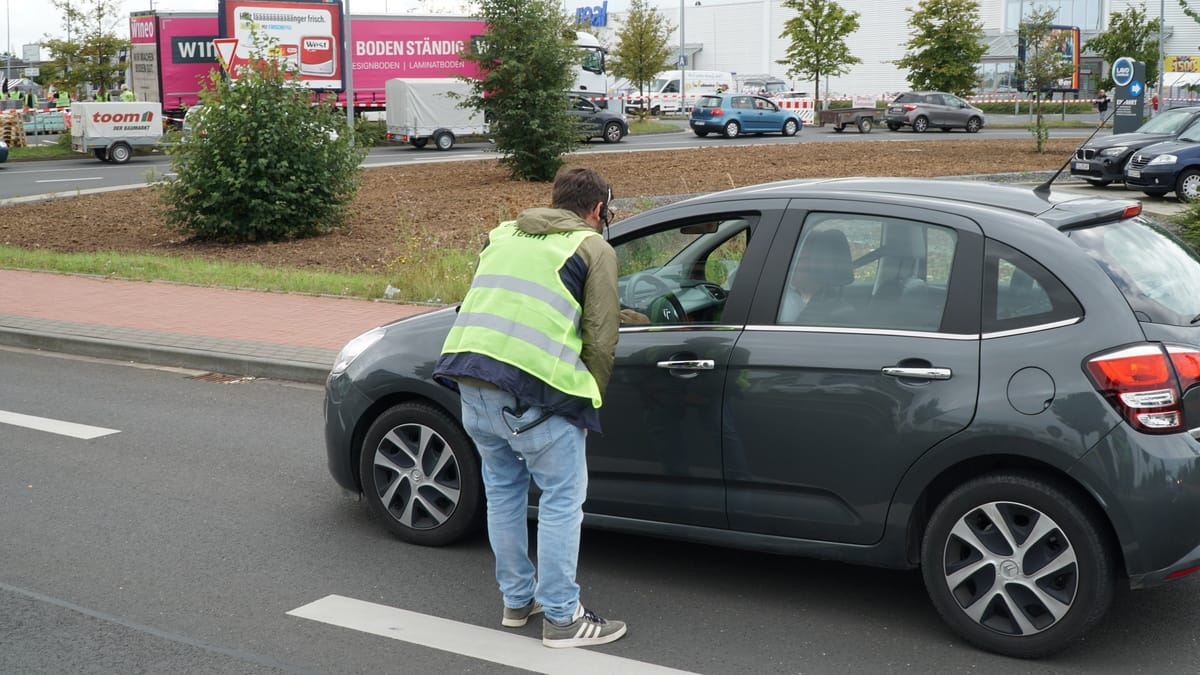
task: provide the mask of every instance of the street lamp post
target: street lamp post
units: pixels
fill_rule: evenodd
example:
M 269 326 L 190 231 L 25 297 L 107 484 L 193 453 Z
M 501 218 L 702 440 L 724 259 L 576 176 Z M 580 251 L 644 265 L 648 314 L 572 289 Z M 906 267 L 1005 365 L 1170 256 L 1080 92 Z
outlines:
M 1164 90 L 1165 76 L 1164 69 L 1165 63 L 1163 42 L 1164 38 L 1164 0 L 1160 0 L 1160 14 L 1158 44 L 1158 99 L 1160 109 L 1165 109 L 1165 103 Z M 1151 111 L 1156 115 L 1158 111 Z
M 686 100 L 686 57 L 684 35 L 684 0 L 680 0 L 680 25 L 679 29 L 680 39 L 679 61 L 680 69 L 680 113 L 683 113 Z

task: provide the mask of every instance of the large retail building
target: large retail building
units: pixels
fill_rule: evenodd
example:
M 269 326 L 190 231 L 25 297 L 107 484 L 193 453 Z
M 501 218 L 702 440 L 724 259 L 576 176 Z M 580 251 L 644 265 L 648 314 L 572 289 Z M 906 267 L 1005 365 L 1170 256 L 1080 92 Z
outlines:
M 1016 57 L 1017 29 L 1021 15 L 1028 16 L 1033 5 L 1057 9 L 1056 24 L 1080 28 L 1081 44 L 1106 30 L 1110 13 L 1123 13 L 1129 6 L 1144 6 L 1149 20 L 1163 16 L 1166 95 L 1170 97 L 1192 97 L 1180 87 L 1200 79 L 1200 24 L 1185 14 L 1176 0 L 1005 0 L 980 0 L 980 14 L 988 50 L 979 64 L 981 93 L 1012 93 Z M 680 25 L 683 33 L 682 45 L 687 69 L 728 71 L 738 74 L 773 74 L 787 79 L 795 90 L 812 91 L 813 82 L 787 76 L 787 67 L 777 62 L 786 57 L 788 41 L 781 37 L 785 22 L 796 14 L 779 0 L 662 0 L 649 2 L 676 29 L 668 40 L 676 60 L 680 49 Z M 862 61 L 844 75 L 830 77 L 820 83 L 821 95 L 879 97 L 911 88 L 903 73 L 893 62 L 904 55 L 909 37 L 909 10 L 920 4 L 912 0 L 838 0 L 843 9 L 859 13 L 860 28 L 847 39 L 852 53 Z M 591 17 L 606 44 L 615 44 L 625 12 L 607 11 L 603 1 L 572 0 L 567 9 Z M 1108 64 L 1085 50 L 1080 56 L 1079 98 L 1090 97 Z M 1189 1 L 1200 15 L 1200 0 Z

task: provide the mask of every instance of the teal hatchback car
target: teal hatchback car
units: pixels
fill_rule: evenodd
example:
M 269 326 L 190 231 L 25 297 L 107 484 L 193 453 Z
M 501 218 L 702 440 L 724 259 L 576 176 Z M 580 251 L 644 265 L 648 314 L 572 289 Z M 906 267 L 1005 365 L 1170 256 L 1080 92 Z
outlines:
M 699 97 L 691 112 L 690 125 L 695 135 L 703 137 L 710 133 L 720 133 L 728 138 L 734 138 L 744 133 L 781 133 L 785 136 L 793 136 L 801 130 L 802 122 L 797 111 L 780 108 L 776 103 L 766 97 L 744 94 L 713 94 Z

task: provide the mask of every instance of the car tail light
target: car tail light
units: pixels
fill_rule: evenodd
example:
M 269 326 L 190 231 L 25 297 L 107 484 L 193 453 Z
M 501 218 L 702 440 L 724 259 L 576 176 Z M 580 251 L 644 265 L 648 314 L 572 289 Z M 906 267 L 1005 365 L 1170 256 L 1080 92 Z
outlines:
M 1185 428 L 1182 394 L 1192 386 L 1200 383 L 1200 350 L 1172 345 L 1142 344 L 1101 354 L 1088 360 L 1086 366 L 1087 371 L 1097 388 L 1135 429 L 1148 433 L 1175 433 Z
M 710 110 L 710 115 L 713 117 L 717 117 L 724 116 L 724 112 L 722 108 L 717 107 Z
M 1126 219 L 1135 217 L 1141 214 L 1142 210 L 1141 202 L 1127 207 L 1123 211 L 1121 218 Z
M 917 106 L 913 104 L 904 104 L 903 106 L 904 110 L 908 111 L 912 111 L 917 109 Z

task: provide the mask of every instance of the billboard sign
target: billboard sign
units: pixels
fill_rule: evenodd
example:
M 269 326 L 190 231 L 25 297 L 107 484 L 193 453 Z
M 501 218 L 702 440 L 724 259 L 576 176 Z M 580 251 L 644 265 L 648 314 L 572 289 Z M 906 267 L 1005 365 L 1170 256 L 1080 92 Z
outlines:
M 1060 60 L 1072 66 L 1070 74 L 1041 87 L 1041 91 L 1078 92 L 1080 79 L 1080 52 L 1081 40 L 1079 27 L 1051 25 L 1037 52 L 1051 51 L 1055 53 Z M 1027 62 L 1027 55 L 1030 50 L 1024 35 L 1019 35 L 1017 61 L 1019 67 Z M 1017 80 L 1018 90 L 1028 91 L 1024 77 Z
M 312 89 L 341 91 L 344 87 L 345 71 L 342 4 L 316 0 L 293 0 L 289 2 L 277 2 L 265 0 L 221 0 L 219 7 L 219 37 L 238 41 L 227 69 L 231 78 L 236 79 L 242 67 L 250 63 L 257 49 L 254 40 L 256 35 L 266 38 L 270 43 L 264 56 L 286 65 L 296 73 L 301 84 Z

